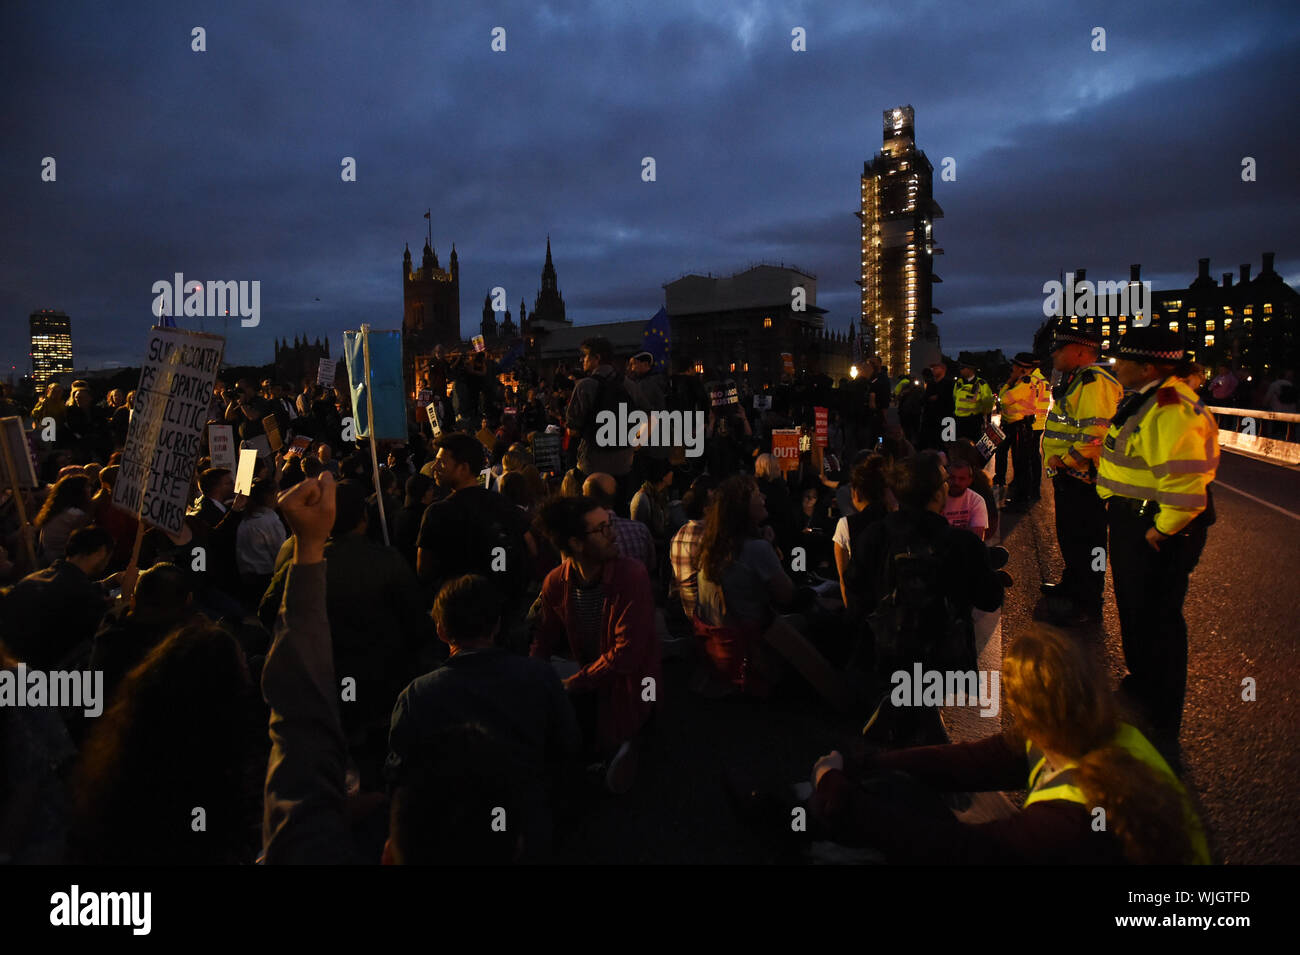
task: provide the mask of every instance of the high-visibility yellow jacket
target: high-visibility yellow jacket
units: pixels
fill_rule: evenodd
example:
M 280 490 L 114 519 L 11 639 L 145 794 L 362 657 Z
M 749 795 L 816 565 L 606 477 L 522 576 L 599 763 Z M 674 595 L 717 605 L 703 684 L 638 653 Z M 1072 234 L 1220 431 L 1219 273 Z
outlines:
M 1119 731 L 1111 742 L 1112 746 L 1120 747 L 1153 770 L 1181 795 L 1184 806 L 1185 823 L 1193 850 L 1195 864 L 1209 864 L 1211 860 L 1203 828 L 1183 786 L 1162 756 L 1140 731 L 1128 724 L 1121 722 Z M 1091 810 L 1095 808 L 1082 789 L 1076 785 L 1077 762 L 1072 761 L 1054 772 L 1048 772 L 1045 753 L 1031 741 L 1026 741 L 1026 751 L 1030 768 L 1024 809 L 1036 802 L 1050 800 L 1063 800 L 1077 803 Z
M 1097 480 L 1098 493 L 1103 499 L 1115 496 L 1154 501 L 1160 505 L 1155 520 L 1156 529 L 1167 536 L 1178 533 L 1207 507 L 1207 488 L 1214 479 L 1219 458 L 1218 426 L 1214 418 L 1183 380 L 1171 376 L 1149 389 L 1142 404 L 1120 425 L 1112 426 L 1106 435 Z
M 1034 396 L 1035 404 L 1033 429 L 1040 432 L 1044 430 L 1046 422 L 1046 418 L 1051 406 L 1051 390 L 1050 383 L 1039 368 L 1034 368 L 1030 376 L 1034 389 Z
M 1123 388 L 1110 372 L 1095 364 L 1071 372 L 1060 386 L 1060 396 L 1047 416 L 1041 453 L 1045 462 L 1059 455 L 1068 467 L 1077 470 L 1090 470 L 1100 457 L 1103 440 L 1123 393 Z
M 999 391 L 999 399 L 1003 424 L 1012 424 L 1034 416 L 1037 409 L 1037 389 L 1031 373 L 1010 379 Z
M 969 383 L 958 376 L 953 388 L 955 414 L 959 417 L 969 417 L 973 415 L 990 413 L 993 409 L 994 403 L 992 390 L 986 381 L 978 377 L 973 377 Z

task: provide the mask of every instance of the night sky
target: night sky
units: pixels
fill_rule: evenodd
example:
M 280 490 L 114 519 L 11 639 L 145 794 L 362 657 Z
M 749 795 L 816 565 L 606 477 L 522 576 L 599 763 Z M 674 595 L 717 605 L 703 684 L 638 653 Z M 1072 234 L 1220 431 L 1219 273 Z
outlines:
M 272 337 L 329 336 L 336 351 L 344 328 L 400 326 L 403 243 L 418 263 L 431 207 L 435 250 L 444 269 L 454 240 L 461 261 L 461 331 L 476 335 L 484 294 L 501 284 L 516 318 L 521 298 L 532 308 L 549 233 L 569 318 L 581 323 L 649 318 L 663 302 L 662 285 L 687 272 L 733 273 L 759 261 L 794 264 L 815 274 L 829 327 L 842 331 L 858 318 L 859 182 L 863 161 L 881 149 L 881 111 L 907 102 L 915 106 L 917 143 L 936 167 L 938 307 L 943 349 L 1025 349 L 1042 319 L 1042 283 L 1081 265 L 1091 278 L 1124 279 L 1136 261 L 1156 289 L 1185 286 L 1208 255 L 1214 277 L 1275 250 L 1280 274 L 1299 287 L 1300 21 L 1293 2 L 1021 4 L 837 3 L 341 3 L 6 3 L 0 6 L 0 223 L 0 376 L 28 374 L 27 314 L 38 308 L 60 309 L 71 315 L 77 368 L 139 363 L 157 279 L 261 280 L 262 324 L 249 330 L 230 320 L 227 362 L 270 362 Z M 942 157 L 957 159 L 957 182 L 938 181 Z M 340 181 L 342 157 L 356 157 L 357 182 Z M 40 181 L 44 156 L 57 159 L 57 182 Z M 656 158 L 657 182 L 641 182 L 643 156 Z M 1256 158 L 1257 182 L 1241 181 L 1242 157 Z M 191 51 L 192 27 L 205 27 L 207 52 Z M 791 51 L 792 28 L 806 29 L 807 52 Z M 1093 27 L 1106 29 L 1106 53 L 1091 50 Z M 490 50 L 495 26 L 506 28 L 506 52 Z

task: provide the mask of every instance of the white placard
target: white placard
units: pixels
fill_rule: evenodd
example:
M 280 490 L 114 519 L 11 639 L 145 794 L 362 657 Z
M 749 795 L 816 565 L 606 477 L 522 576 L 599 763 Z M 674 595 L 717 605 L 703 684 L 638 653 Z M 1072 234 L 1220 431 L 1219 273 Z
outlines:
M 211 467 L 218 468 L 223 468 L 234 471 L 237 465 L 233 425 L 209 425 L 208 432 Z
M 335 360 L 327 358 L 321 358 L 319 362 L 318 371 L 317 384 L 321 385 L 327 388 L 332 388 L 334 383 L 337 364 Z
M 254 448 L 242 448 L 240 452 L 235 484 L 235 494 L 251 495 L 252 486 L 258 458 L 258 451 Z
M 224 337 L 156 326 L 150 332 L 113 498 L 114 505 L 140 516 L 144 523 L 178 534 L 182 530 L 203 429 L 207 423 L 215 379 L 224 352 Z

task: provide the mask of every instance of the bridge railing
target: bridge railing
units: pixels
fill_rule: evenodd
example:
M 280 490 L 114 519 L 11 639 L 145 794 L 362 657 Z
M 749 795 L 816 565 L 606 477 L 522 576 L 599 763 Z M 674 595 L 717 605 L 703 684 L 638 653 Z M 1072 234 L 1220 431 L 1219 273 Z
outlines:
M 1288 466 L 1300 466 L 1300 414 L 1294 413 L 1212 406 L 1206 406 L 1216 417 L 1220 425 L 1219 440 L 1222 448 Z

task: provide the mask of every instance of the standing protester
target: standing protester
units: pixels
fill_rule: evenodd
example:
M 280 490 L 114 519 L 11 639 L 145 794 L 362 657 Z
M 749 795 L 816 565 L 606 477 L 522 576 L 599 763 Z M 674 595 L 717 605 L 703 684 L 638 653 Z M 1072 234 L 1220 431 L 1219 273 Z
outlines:
M 1049 475 L 1053 480 L 1057 537 L 1065 569 L 1059 584 L 1043 583 L 1042 591 L 1053 599 L 1048 606 L 1054 623 L 1079 626 L 1100 619 L 1105 577 L 1104 557 L 1106 546 L 1105 509 L 1094 488 L 1103 440 L 1124 389 L 1109 371 L 1096 364 L 1100 351 L 1100 331 L 1091 328 L 1080 330 L 1071 328 L 1056 332 L 1052 348 L 1054 368 L 1063 375 L 1054 392 L 1055 405 L 1047 418 L 1043 447 Z
M 617 499 L 622 506 L 630 499 L 631 490 L 628 486 L 633 463 L 634 448 L 623 443 L 624 436 L 616 436 L 619 443 L 605 448 L 597 440 L 599 425 L 597 419 L 602 411 L 617 414 L 619 404 L 625 404 L 631 410 L 633 403 L 623 377 L 612 365 L 613 350 L 609 340 L 597 337 L 587 339 L 581 344 L 582 366 L 587 376 L 575 385 L 566 412 L 566 423 L 571 440 L 578 440 L 577 464 L 585 476 L 601 471 L 614 476 L 618 485 Z
M 1031 492 L 1040 466 L 1031 463 L 1037 451 L 1034 430 L 1038 405 L 1039 386 L 1033 375 L 1037 371 L 1034 355 L 1023 351 L 1013 358 L 1011 376 L 999 391 L 998 397 L 1001 408 L 1001 427 L 1006 439 L 997 447 L 995 459 L 994 486 L 1006 493 L 1006 506 L 1014 509 L 1028 504 L 1032 496 Z M 1006 492 L 1006 474 L 1008 458 L 1012 459 L 1013 477 L 1010 491 Z
M 987 416 L 993 410 L 993 393 L 985 380 L 977 376 L 975 366 L 967 359 L 960 364 L 960 375 L 953 385 L 953 399 L 957 438 L 965 438 L 973 442 L 978 441 L 983 432 Z
M 947 366 L 941 362 L 937 362 L 928 369 L 930 375 L 925 386 L 919 436 L 919 445 L 922 450 L 941 449 L 944 443 L 943 438 L 944 419 L 955 417 L 954 402 L 954 390 L 946 378 Z
M 1190 574 L 1199 559 L 1215 514 L 1210 490 L 1219 459 L 1218 429 L 1214 418 L 1180 377 L 1185 351 L 1178 334 L 1150 327 L 1130 330 L 1122 340 L 1114 371 L 1129 392 L 1110 424 L 1098 472 L 1097 492 L 1106 503 L 1114 586 L 1128 676 L 1122 682 L 1127 695 L 1146 709 L 1159 743 L 1176 752 L 1186 685 L 1188 634 L 1183 609 Z

